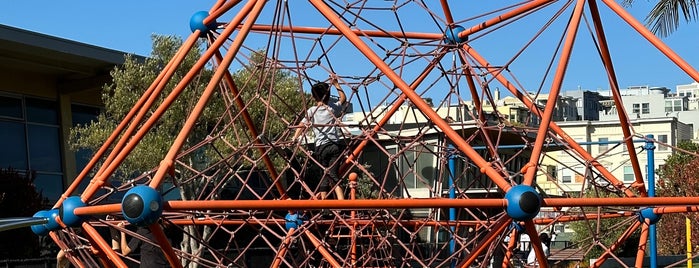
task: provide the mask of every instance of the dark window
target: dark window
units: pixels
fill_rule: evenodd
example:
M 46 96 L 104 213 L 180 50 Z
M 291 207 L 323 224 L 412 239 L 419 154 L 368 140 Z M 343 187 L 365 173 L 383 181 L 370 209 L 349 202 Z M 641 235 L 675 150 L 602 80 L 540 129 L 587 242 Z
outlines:
M 29 154 L 31 166 L 31 170 L 36 171 L 61 172 L 61 166 L 60 143 L 58 129 L 57 127 L 27 124 L 28 134 Z
M 27 112 L 27 121 L 29 122 L 49 124 L 58 125 L 58 111 L 56 103 L 57 102 L 44 100 L 27 98 L 26 100 Z
M 25 127 L 23 123 L 14 122 L 0 121 L 0 143 L 0 147 L 5 153 L 0 153 L 0 168 L 6 168 L 11 167 L 20 170 L 25 170 L 28 168 L 27 159 L 27 151 L 25 139 Z M 6 153 L 11 151 L 13 153 Z
M 22 119 L 23 117 L 22 107 L 22 103 L 21 99 L 3 96 L 0 96 L 0 116 L 5 117 L 9 117 L 13 118 Z

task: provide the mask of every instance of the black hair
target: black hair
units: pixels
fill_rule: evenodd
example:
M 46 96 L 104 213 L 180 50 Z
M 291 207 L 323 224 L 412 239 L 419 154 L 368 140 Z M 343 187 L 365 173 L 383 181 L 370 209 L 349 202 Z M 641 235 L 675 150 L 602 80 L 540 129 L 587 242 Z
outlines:
M 330 97 L 330 93 L 329 86 L 327 83 L 323 82 L 319 82 L 315 84 L 314 84 L 311 89 L 312 97 L 313 97 L 315 101 L 321 101 L 324 103 L 328 103 Z

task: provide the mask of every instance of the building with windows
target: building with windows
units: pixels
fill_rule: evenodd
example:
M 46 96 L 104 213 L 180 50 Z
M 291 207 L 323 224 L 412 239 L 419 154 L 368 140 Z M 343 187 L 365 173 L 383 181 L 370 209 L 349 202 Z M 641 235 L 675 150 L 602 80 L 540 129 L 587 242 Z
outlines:
M 568 134 L 582 145 L 594 156 L 598 156 L 597 160 L 613 174 L 620 181 L 629 184 L 634 181 L 633 170 L 629 161 L 627 146 L 623 143 L 624 137 L 617 121 L 578 121 L 560 122 L 559 126 Z M 538 180 L 537 182 L 548 194 L 559 195 L 566 193 L 576 195 L 582 191 L 583 184 L 589 175 L 586 171 L 587 167 L 584 162 L 573 152 L 566 150 L 547 152 L 543 161 L 556 168 L 555 182 Z M 635 132 L 651 135 L 659 142 L 673 146 L 680 141 L 692 139 L 692 127 L 680 121 L 675 117 L 661 117 L 657 118 L 651 118 L 631 119 Z M 634 145 L 644 177 L 647 184 L 647 157 L 644 148 L 645 142 L 636 139 Z M 655 156 L 655 171 L 664 164 L 665 159 L 672 153 L 669 147 L 656 143 Z
M 88 152 L 73 152 L 68 149 L 67 140 L 71 126 L 87 123 L 98 115 L 101 109 L 101 89 L 111 78 L 109 73 L 114 67 L 123 63 L 125 53 L 113 50 L 46 35 L 6 26 L 0 24 L 0 138 L 0 147 L 4 149 L 0 155 L 0 168 L 12 168 L 19 171 L 30 171 L 36 174 L 35 184 L 50 201 L 56 201 L 89 158 Z

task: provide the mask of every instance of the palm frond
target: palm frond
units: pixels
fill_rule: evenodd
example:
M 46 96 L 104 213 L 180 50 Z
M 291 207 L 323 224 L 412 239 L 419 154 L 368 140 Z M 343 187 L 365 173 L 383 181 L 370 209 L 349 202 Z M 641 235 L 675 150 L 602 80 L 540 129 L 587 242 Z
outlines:
M 686 23 L 687 22 L 698 19 L 697 18 L 698 13 L 697 0 L 660 0 L 654 7 L 646 18 L 646 26 L 649 27 L 652 32 L 661 37 L 667 37 L 679 27 L 680 21 L 680 14 Z

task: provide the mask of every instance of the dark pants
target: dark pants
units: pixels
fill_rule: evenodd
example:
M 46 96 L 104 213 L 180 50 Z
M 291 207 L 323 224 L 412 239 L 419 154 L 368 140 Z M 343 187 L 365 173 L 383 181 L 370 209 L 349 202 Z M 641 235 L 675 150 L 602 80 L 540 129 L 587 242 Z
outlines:
M 341 165 L 341 161 L 339 161 L 341 154 L 341 149 L 339 145 L 335 143 L 326 143 L 315 148 L 315 158 L 319 161 L 323 168 L 327 168 L 327 172 L 323 172 L 323 177 L 320 182 L 319 191 L 322 192 L 329 192 L 336 183 L 340 181 L 339 173 L 339 169 Z

